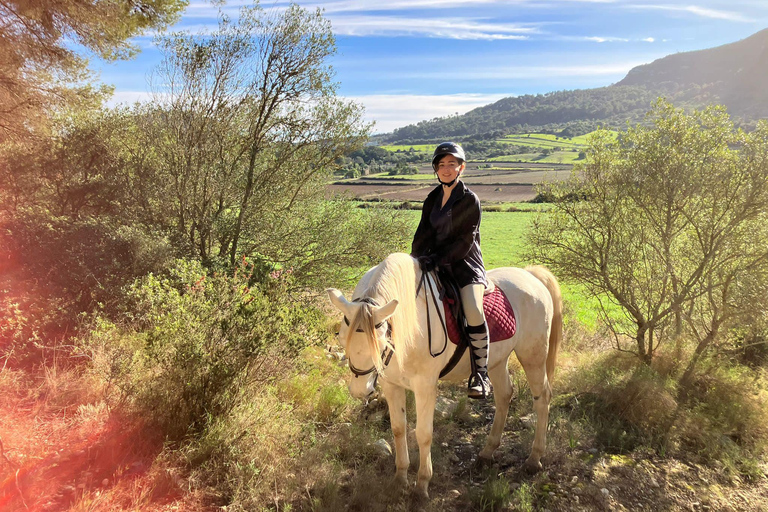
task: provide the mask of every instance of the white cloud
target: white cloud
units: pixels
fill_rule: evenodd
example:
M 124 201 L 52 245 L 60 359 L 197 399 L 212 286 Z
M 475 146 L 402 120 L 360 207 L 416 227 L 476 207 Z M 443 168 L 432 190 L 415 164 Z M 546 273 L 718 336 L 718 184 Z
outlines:
M 541 4 L 541 0 L 389 0 L 385 1 L 379 0 L 335 0 L 337 1 L 319 2 L 312 3 L 312 7 L 319 7 L 328 12 L 357 12 L 399 10 L 430 9 L 441 9 L 480 6 L 496 6 L 500 7 L 518 5 L 528 5 L 537 6 Z M 614 3 L 618 0 L 549 0 L 549 3 Z
M 418 35 L 423 36 L 465 40 L 472 39 L 492 40 L 503 39 L 527 39 L 529 35 L 537 33 L 538 29 L 532 26 L 510 23 L 488 23 L 483 21 L 464 18 L 434 18 L 430 19 L 394 17 L 390 16 L 344 15 L 332 17 L 333 32 L 339 35 L 356 36 L 387 36 Z
M 642 41 L 651 43 L 655 42 L 655 39 L 653 37 L 650 37 L 642 39 Z
M 693 14 L 693 15 L 706 18 L 717 19 L 740 22 L 752 22 L 753 20 L 737 12 L 718 10 L 700 6 L 692 5 L 685 6 L 673 5 L 632 4 L 625 6 L 628 8 L 642 10 L 655 10 Z
M 115 91 L 114 95 L 105 103 L 109 107 L 114 107 L 120 105 L 131 105 L 137 102 L 146 102 L 152 100 L 152 93 L 144 91 Z
M 639 61 L 637 62 L 627 62 L 604 64 L 598 64 L 535 66 L 512 66 L 508 67 L 498 66 L 486 68 L 473 68 L 471 72 L 463 75 L 457 75 L 454 80 L 464 79 L 473 81 L 478 80 L 499 80 L 532 79 L 567 77 L 571 78 L 620 75 L 626 73 L 631 69 L 646 62 Z M 397 76 L 412 79 L 439 79 L 445 75 L 442 70 L 411 73 L 398 72 Z
M 489 104 L 509 95 L 497 94 L 490 95 L 482 94 L 419 95 L 405 94 L 373 94 L 375 95 L 351 96 L 345 98 L 364 104 L 366 111 L 366 120 L 376 122 L 374 132 L 380 133 L 389 132 L 397 128 L 433 118 L 465 113 L 475 108 Z
M 585 37 L 584 40 L 596 42 L 600 43 L 609 42 L 628 42 L 630 39 L 615 37 L 605 37 L 594 36 L 590 37 Z

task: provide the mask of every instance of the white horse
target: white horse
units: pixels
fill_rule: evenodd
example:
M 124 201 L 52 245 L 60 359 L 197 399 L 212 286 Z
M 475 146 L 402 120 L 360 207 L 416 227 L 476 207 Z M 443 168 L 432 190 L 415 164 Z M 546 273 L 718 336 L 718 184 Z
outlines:
M 441 302 L 432 300 L 432 275 L 420 286 L 422 274 L 417 261 L 409 255 L 396 252 L 366 273 L 355 288 L 353 301 L 349 301 L 337 289 L 327 289 L 331 301 L 344 315 L 338 338 L 345 349 L 353 375 L 349 385 L 351 395 L 364 399 L 374 393 L 377 377 L 388 404 L 396 454 L 396 482 L 406 485 L 409 462 L 406 435 L 406 388 L 414 391 L 417 416 L 416 435 L 419 447 L 420 462 L 415 492 L 428 498 L 428 485 L 433 473 L 431 458 L 434 413 L 439 375 L 457 347 L 447 341 L 447 349 L 438 354 L 446 342 L 440 316 L 445 314 Z M 499 446 L 513 390 L 508 371 L 508 360 L 513 349 L 524 370 L 532 392 L 537 420 L 532 451 L 525 464 L 527 470 L 541 469 L 540 460 L 544 452 L 551 394 L 550 381 L 553 377 L 558 348 L 562 335 L 562 302 L 559 286 L 554 276 L 544 267 L 500 268 L 489 271 L 488 276 L 507 296 L 517 319 L 517 331 L 514 337 L 490 344 L 488 368 L 496 409 L 490 434 L 479 457 L 488 460 Z M 466 381 L 470 372 L 469 349 L 456 367 L 444 377 L 450 381 Z

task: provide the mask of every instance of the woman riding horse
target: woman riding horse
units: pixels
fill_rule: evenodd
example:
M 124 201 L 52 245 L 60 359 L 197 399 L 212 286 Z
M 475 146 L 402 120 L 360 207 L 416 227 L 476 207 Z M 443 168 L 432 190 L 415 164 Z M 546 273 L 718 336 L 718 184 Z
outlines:
M 480 248 L 481 205 L 477 197 L 459 178 L 466 167 L 465 153 L 457 143 L 446 142 L 437 146 L 433 155 L 432 166 L 440 184 L 430 192 L 423 204 L 421 219 L 413 240 L 411 255 L 417 258 L 423 271 L 428 272 L 438 267 L 453 278 L 459 286 L 463 312 L 467 324 L 466 329 L 471 345 L 472 372 L 468 384 L 468 398 L 485 399 L 489 395 L 491 388 L 487 372 L 489 341 L 488 329 L 483 310 L 483 295 L 488 282 Z

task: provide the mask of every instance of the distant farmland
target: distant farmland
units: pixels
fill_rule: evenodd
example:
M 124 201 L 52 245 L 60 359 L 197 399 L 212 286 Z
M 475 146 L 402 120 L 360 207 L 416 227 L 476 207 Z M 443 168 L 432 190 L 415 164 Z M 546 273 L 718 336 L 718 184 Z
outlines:
M 536 196 L 535 186 L 541 182 L 561 181 L 570 176 L 572 166 L 565 164 L 546 164 L 528 163 L 524 164 L 504 162 L 482 163 L 469 162 L 468 167 L 463 176 L 463 180 L 480 198 L 483 203 L 499 203 L 528 201 Z M 331 184 L 328 189 L 331 194 L 348 194 L 357 199 L 364 200 L 409 201 L 421 201 L 437 183 L 428 164 L 419 166 L 419 174 L 407 176 L 392 176 L 381 174 L 346 180 L 337 181 Z

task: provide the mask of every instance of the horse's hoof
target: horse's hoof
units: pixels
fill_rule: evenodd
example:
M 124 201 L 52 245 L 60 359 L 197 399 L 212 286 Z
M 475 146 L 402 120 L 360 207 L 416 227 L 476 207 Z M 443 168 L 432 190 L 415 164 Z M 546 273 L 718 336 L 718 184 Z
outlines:
M 479 456 L 474 463 L 474 470 L 483 470 L 488 468 L 493 465 L 493 461 L 492 457 Z
M 416 504 L 417 503 L 424 503 L 428 502 L 429 498 L 428 492 L 426 488 L 422 488 L 417 485 L 414 489 L 412 496 Z
M 405 476 L 396 475 L 390 482 L 390 488 L 394 491 L 406 489 L 408 485 L 407 477 Z
M 523 464 L 523 469 L 526 473 L 530 474 L 534 474 L 540 471 L 543 467 L 540 461 L 536 461 L 529 459 Z

